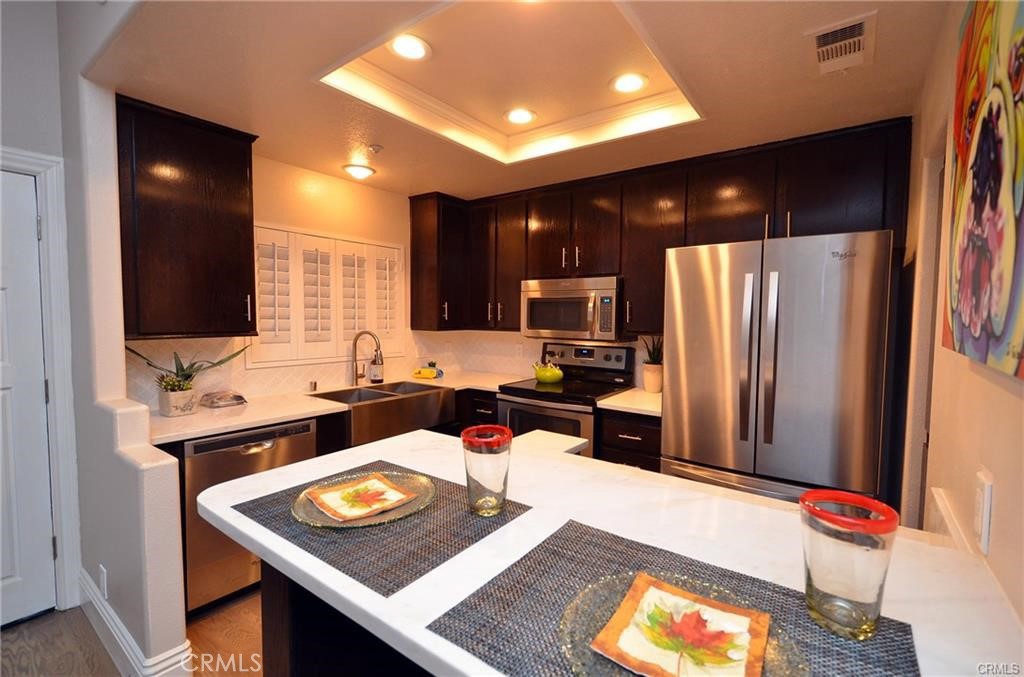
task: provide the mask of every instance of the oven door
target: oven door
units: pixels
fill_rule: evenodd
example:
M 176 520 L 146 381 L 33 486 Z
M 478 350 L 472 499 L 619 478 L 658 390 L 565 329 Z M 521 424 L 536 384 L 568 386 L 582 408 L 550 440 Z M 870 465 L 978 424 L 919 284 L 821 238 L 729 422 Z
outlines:
M 499 393 L 497 397 L 498 401 L 498 421 L 511 429 L 515 436 L 535 430 L 543 430 L 587 439 L 588 446 L 580 452 L 581 456 L 593 457 L 594 417 L 592 408 L 580 405 L 546 402 L 521 398 Z

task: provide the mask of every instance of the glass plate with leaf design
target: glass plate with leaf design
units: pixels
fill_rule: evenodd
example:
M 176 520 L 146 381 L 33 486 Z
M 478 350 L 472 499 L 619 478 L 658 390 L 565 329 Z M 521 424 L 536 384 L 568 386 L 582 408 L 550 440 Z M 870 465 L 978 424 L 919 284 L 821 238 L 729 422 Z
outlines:
M 619 607 L 638 572 L 633 571 L 604 577 L 588 585 L 569 603 L 562 615 L 559 630 L 559 641 L 562 652 L 568 659 L 574 674 L 592 676 L 633 675 L 630 671 L 592 649 L 591 644 Z M 762 675 L 766 677 L 810 676 L 811 671 L 800 649 L 777 624 L 772 623 L 769 630 Z M 718 600 L 738 607 L 755 608 L 747 599 L 720 586 L 680 574 L 662 571 L 647 571 L 655 578 L 703 597 Z
M 340 475 L 306 488 L 294 501 L 291 508 L 292 515 L 300 522 L 310 526 L 333 528 L 351 528 L 372 526 L 389 523 L 409 516 L 427 507 L 434 499 L 436 492 L 434 484 L 430 478 L 421 474 L 386 471 L 375 471 Z M 415 498 L 395 508 L 364 517 L 348 520 L 338 520 L 320 510 L 307 496 L 311 490 L 360 480 L 376 474 L 383 475 L 403 491 L 416 494 Z

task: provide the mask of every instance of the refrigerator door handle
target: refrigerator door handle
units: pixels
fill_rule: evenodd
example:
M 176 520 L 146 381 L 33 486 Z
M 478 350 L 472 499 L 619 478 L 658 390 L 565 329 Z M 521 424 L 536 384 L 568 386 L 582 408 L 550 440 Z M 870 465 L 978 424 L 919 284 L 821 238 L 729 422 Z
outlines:
M 778 317 L 779 287 L 779 271 L 770 271 L 769 280 L 766 332 L 770 342 L 765 351 L 764 355 L 768 360 L 764 373 L 764 404 L 765 408 L 763 428 L 764 444 L 773 444 L 776 388 L 777 382 Z
M 753 294 L 754 273 L 745 273 L 744 278 L 743 305 L 743 312 L 741 324 L 741 360 L 739 382 L 739 440 L 745 442 L 749 440 L 750 415 L 750 390 L 752 375 L 751 371 L 753 363 L 752 356 L 753 307 L 754 303 Z

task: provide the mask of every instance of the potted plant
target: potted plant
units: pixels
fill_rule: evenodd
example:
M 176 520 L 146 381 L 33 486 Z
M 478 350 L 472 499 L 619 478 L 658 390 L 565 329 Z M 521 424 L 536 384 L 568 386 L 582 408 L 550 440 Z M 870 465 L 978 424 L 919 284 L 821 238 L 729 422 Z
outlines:
M 167 417 L 180 416 L 194 413 L 197 404 L 196 395 L 193 389 L 193 381 L 198 374 L 206 370 L 223 365 L 243 353 L 247 346 L 216 362 L 208 360 L 192 360 L 187 364 L 183 363 L 177 352 L 173 352 L 174 370 L 159 365 L 127 345 L 126 350 L 145 361 L 147 365 L 156 370 L 158 374 L 155 380 L 160 389 L 159 396 L 159 410 L 162 415 Z
M 647 358 L 644 362 L 642 375 L 644 391 L 652 393 L 661 393 L 663 385 L 663 337 L 659 336 L 641 337 L 647 353 Z

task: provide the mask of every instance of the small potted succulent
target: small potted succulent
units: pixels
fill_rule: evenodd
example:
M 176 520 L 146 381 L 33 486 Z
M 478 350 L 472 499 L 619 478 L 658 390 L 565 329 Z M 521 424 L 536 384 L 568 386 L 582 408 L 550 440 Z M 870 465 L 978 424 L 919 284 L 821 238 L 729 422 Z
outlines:
M 663 385 L 663 337 L 659 336 L 641 337 L 647 353 L 647 358 L 644 362 L 642 374 L 644 391 L 652 393 L 661 393 Z
M 126 350 L 145 361 L 147 365 L 156 370 L 158 374 L 155 380 L 160 389 L 159 396 L 159 410 L 162 415 L 167 417 L 180 416 L 194 413 L 198 402 L 193 387 L 193 381 L 198 374 L 206 370 L 223 365 L 243 353 L 247 346 L 215 362 L 208 360 L 192 360 L 187 364 L 183 363 L 177 352 L 173 352 L 174 366 L 173 370 L 159 365 L 127 345 Z

